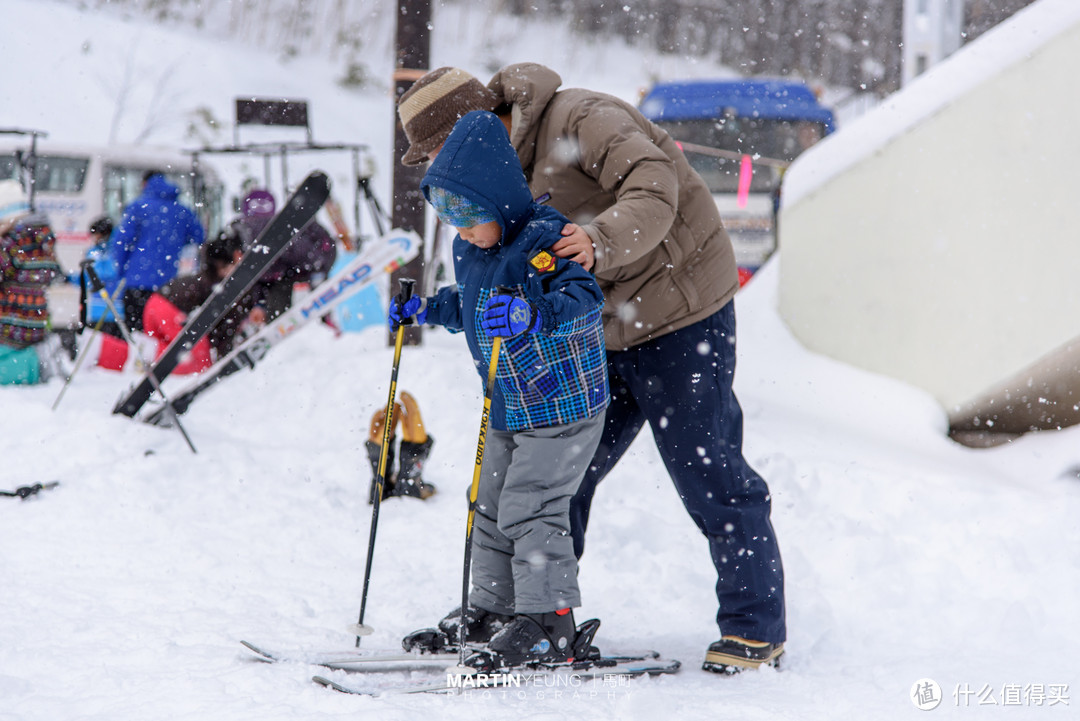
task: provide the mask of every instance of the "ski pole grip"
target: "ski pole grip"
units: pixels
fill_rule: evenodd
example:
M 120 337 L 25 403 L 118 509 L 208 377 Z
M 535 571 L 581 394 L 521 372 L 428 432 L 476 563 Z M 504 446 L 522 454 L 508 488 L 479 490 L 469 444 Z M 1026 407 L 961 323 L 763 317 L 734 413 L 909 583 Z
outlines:
M 104 285 L 97 274 L 92 264 L 84 265 L 84 269 L 86 272 L 93 292 L 99 292 L 104 289 Z
M 399 307 L 403 308 L 405 304 L 413 295 L 415 283 L 415 279 L 407 278 L 399 278 L 399 288 L 398 301 Z M 401 325 L 413 325 L 413 320 L 411 316 L 402 320 Z

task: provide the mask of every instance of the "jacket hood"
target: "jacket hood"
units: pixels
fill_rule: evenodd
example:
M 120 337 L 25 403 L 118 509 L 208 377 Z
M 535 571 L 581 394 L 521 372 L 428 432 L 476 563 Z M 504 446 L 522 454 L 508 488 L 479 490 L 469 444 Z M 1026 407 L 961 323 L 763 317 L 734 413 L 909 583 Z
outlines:
M 428 200 L 430 186 L 436 186 L 463 196 L 490 212 L 497 218 L 503 229 L 503 237 L 516 235 L 517 228 L 526 222 L 532 205 L 532 196 L 516 152 L 511 145 L 504 125 L 498 117 L 488 111 L 472 111 L 458 121 L 421 182 L 421 189 Z
M 164 176 L 160 174 L 155 174 L 148 179 L 144 191 L 148 196 L 156 197 L 168 201 L 176 200 L 180 192 L 178 187 L 168 182 Z
M 496 73 L 487 85 L 503 102 L 512 105 L 511 120 L 512 137 L 510 142 L 516 150 L 523 166 L 530 167 L 534 159 L 536 141 L 541 117 L 562 83 L 561 77 L 553 70 L 537 63 L 518 63 L 507 66 Z

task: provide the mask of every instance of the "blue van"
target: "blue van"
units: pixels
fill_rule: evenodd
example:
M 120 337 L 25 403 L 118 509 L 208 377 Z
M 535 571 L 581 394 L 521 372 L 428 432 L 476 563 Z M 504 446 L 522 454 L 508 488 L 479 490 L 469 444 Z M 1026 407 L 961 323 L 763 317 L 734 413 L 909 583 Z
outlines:
M 657 83 L 641 100 L 639 108 L 646 117 L 667 131 L 682 147 L 691 165 L 700 173 L 716 199 L 725 227 L 732 239 L 743 282 L 776 251 L 776 217 L 783 171 L 800 153 L 836 129 L 832 111 L 819 103 L 815 93 L 803 82 L 773 79 L 741 79 L 669 82 Z

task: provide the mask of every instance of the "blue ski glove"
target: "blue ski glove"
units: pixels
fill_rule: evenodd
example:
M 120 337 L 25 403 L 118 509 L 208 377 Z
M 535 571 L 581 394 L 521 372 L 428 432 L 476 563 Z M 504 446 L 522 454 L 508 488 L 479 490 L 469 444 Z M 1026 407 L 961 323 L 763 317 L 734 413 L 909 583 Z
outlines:
M 487 303 L 481 319 L 481 327 L 490 336 L 512 337 L 525 333 L 534 333 L 542 327 L 542 319 L 538 310 L 525 300 L 507 294 L 496 294 Z
M 427 310 L 426 298 L 413 296 L 402 305 L 399 297 L 395 296 L 391 301 L 388 316 L 388 321 L 391 331 L 396 331 L 400 325 L 421 325 L 425 323 Z

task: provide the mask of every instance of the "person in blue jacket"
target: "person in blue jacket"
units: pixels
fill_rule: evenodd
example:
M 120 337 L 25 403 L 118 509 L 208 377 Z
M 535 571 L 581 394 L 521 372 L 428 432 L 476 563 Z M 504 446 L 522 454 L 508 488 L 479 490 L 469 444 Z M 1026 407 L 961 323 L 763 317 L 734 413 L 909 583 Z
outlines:
M 569 504 L 598 445 L 609 398 L 601 312 L 604 297 L 593 277 L 576 262 L 556 257 L 551 249 L 567 220 L 560 212 L 533 201 L 519 161 L 501 121 L 490 112 L 475 111 L 459 120 L 421 182 L 421 190 L 443 222 L 459 230 L 453 242 L 456 285 L 442 288 L 433 296 L 392 302 L 389 315 L 392 329 L 408 318 L 463 333 L 481 378 L 486 380 L 495 336 L 504 338 L 499 358 L 476 506 L 471 586 L 467 616 L 469 643 L 487 643 L 481 658 L 499 668 L 534 661 L 567 661 L 588 644 L 596 623 L 575 627 L 572 608 L 580 605 L 576 558 L 570 533 Z M 456 641 L 461 609 L 441 621 L 442 640 Z
M 85 256 L 85 260 L 91 261 L 95 272 L 103 284 L 108 295 L 113 299 L 122 320 L 123 318 L 122 301 L 117 297 L 120 282 L 119 271 L 116 261 L 109 252 L 109 243 L 114 227 L 112 220 L 105 214 L 95 219 L 89 227 L 91 246 Z M 94 326 L 100 322 L 100 330 L 117 338 L 123 338 L 116 319 L 103 299 L 91 290 L 84 288 L 85 296 L 85 325 Z M 81 271 L 70 279 L 75 283 L 84 283 Z
M 142 192 L 125 210 L 120 225 L 114 230 L 110 240 L 110 253 L 119 268 L 119 278 L 125 281 L 123 312 L 130 330 L 142 330 L 143 309 L 151 294 L 177 275 L 182 250 L 187 244 L 202 245 L 204 238 L 204 231 L 194 212 L 177 201 L 180 190 L 157 171 L 146 171 Z

